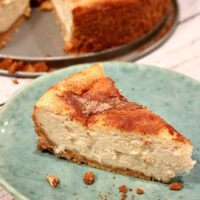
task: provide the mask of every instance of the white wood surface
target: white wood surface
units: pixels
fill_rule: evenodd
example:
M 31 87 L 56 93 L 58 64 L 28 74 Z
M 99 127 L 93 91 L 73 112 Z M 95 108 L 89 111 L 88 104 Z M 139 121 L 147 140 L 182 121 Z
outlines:
M 161 47 L 157 50 L 151 54 L 137 61 L 138 63 L 142 63 L 154 65 L 165 68 L 168 68 L 186 75 L 200 81 L 200 0 L 178 0 L 180 9 L 180 15 L 179 24 L 177 29 L 170 39 Z M 19 83 L 18 85 L 12 83 L 13 78 L 0 76 L 0 105 L 9 99 L 13 94 L 17 90 L 31 81 L 30 79 L 18 79 Z

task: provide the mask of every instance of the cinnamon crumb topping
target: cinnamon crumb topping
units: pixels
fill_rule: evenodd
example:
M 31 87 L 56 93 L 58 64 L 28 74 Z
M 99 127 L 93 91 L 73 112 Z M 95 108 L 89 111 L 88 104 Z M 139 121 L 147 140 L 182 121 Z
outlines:
M 175 183 L 171 183 L 169 186 L 170 190 L 181 190 L 182 188 L 182 184 L 177 182 L 173 182 Z
M 48 174 L 46 174 L 46 178 L 49 183 L 52 187 L 56 187 L 57 185 L 60 181 L 56 176 Z
M 83 179 L 84 183 L 87 184 L 92 184 L 94 182 L 95 176 L 93 172 L 89 171 L 85 173 Z
M 140 195 L 144 193 L 144 192 L 141 188 L 137 188 L 136 190 L 137 194 L 141 194 Z

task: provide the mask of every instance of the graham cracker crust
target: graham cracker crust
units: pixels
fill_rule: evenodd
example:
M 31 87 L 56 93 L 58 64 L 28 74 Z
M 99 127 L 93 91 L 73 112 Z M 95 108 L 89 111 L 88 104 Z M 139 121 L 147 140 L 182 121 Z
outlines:
M 31 9 L 29 5 L 25 10 L 24 12 L 7 31 L 3 33 L 0 33 L 0 48 L 4 47 L 6 44 L 7 43 L 11 41 L 12 34 L 16 29 L 17 31 L 18 26 L 24 21 L 24 19 L 28 18 L 30 15 L 30 13 Z
M 52 153 L 57 157 L 60 158 L 64 158 L 71 162 L 73 162 L 79 164 L 84 163 L 89 166 L 92 167 L 121 174 L 126 175 L 137 178 L 141 178 L 147 180 L 158 180 L 154 177 L 151 177 L 147 176 L 140 172 L 126 168 L 118 168 L 111 166 L 102 164 L 96 161 L 87 159 L 83 156 L 79 155 L 77 152 L 73 152 L 67 149 L 66 148 L 64 152 L 58 153 L 54 152 L 54 148 L 56 145 L 51 141 L 50 141 L 42 128 L 38 126 L 34 116 L 33 114 L 34 125 L 35 131 L 38 135 L 38 141 L 37 148 L 40 150 L 46 150 Z M 162 180 L 159 182 L 167 183 L 169 182 L 163 181 Z

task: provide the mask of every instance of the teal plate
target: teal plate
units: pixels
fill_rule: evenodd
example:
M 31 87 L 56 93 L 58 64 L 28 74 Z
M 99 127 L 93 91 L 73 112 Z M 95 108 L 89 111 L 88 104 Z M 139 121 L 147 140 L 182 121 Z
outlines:
M 200 84 L 191 79 L 171 71 L 149 66 L 130 63 L 114 62 L 105 62 L 103 65 L 107 76 L 112 77 L 116 83 L 117 87 L 123 90 L 123 94 L 128 98 L 146 106 L 164 118 L 167 122 L 171 124 L 194 144 L 193 159 L 198 162 L 189 174 L 179 174 L 174 180 L 184 183 L 182 191 L 173 191 L 169 190 L 168 185 L 157 182 L 147 181 L 88 167 L 84 164 L 78 165 L 69 162 L 63 159 L 59 159 L 48 153 L 42 153 L 36 149 L 36 139 L 31 118 L 33 107 L 38 98 L 52 85 L 70 75 L 77 72 L 90 65 L 90 64 L 79 65 L 57 71 L 41 77 L 31 83 L 16 94 L 2 109 L 0 113 L 0 184 L 18 199 L 43 200 L 96 200 L 100 199 L 99 194 L 103 195 L 107 195 L 107 199 L 113 199 L 118 200 L 122 197 L 118 191 L 118 187 L 125 184 L 134 190 L 128 193 L 127 200 L 131 200 L 131 195 L 135 194 L 135 200 L 176 200 L 180 199 L 189 200 L 199 200 L 200 198 L 200 131 Z M 96 178 L 94 183 L 90 186 L 86 187 L 82 180 L 83 174 L 89 170 L 94 171 Z M 47 173 L 53 174 L 60 178 L 61 182 L 55 190 L 46 182 L 45 175 Z M 139 196 L 134 192 L 138 186 L 146 192 Z

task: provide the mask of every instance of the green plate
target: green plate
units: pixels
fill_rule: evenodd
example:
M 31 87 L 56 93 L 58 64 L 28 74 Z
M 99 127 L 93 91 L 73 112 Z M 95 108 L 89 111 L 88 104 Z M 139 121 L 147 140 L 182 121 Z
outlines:
M 190 200 L 199 200 L 200 198 L 200 131 L 200 84 L 191 79 L 171 71 L 145 65 L 139 65 L 131 63 L 113 62 L 105 62 L 103 65 L 107 76 L 112 77 L 116 83 L 117 87 L 123 90 L 123 94 L 128 98 L 146 106 L 164 118 L 167 122 L 171 124 L 194 144 L 193 159 L 198 162 L 189 174 L 178 174 L 175 180 L 183 183 L 183 189 L 180 191 L 172 191 L 168 189 L 168 185 L 157 182 L 152 182 L 91 168 L 83 164 L 78 166 L 63 159 L 59 159 L 48 153 L 42 153 L 36 149 L 36 139 L 31 118 L 33 107 L 38 98 L 52 85 L 70 75 L 77 72 L 90 65 L 90 64 L 79 65 L 54 72 L 39 78 L 34 81 L 20 91 L 3 107 L 0 113 L 0 184 L 2 185 L 18 199 L 43 200 L 96 200 L 100 199 L 99 194 L 103 195 L 107 195 L 107 199 L 112 199 L 119 200 L 121 196 L 118 191 L 118 187 L 125 184 L 134 190 L 128 192 L 127 200 L 131 200 L 131 194 L 135 195 L 135 200 L 175 200 L 179 199 Z M 82 178 L 84 173 L 89 170 L 94 171 L 96 178 L 94 184 L 87 187 L 83 183 Z M 55 190 L 46 182 L 45 175 L 47 173 L 53 174 L 60 178 L 61 182 Z M 135 194 L 135 190 L 138 186 L 146 192 L 142 196 Z

